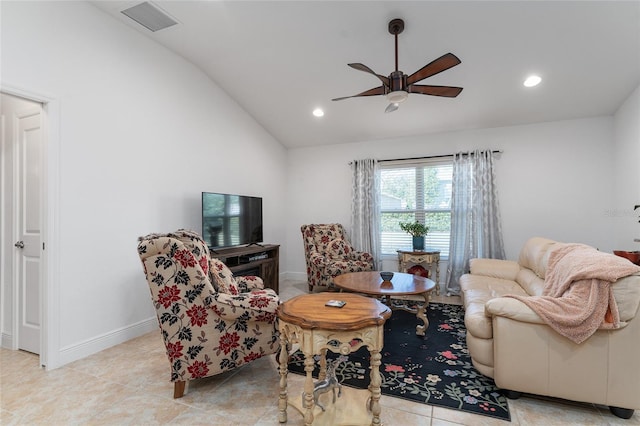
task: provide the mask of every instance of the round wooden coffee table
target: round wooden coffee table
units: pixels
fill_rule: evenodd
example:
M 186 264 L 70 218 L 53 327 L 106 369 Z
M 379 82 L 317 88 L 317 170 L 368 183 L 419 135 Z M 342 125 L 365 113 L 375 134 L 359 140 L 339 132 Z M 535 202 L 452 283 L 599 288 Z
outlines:
M 334 284 L 339 288 L 347 291 L 377 297 L 384 297 L 385 303 L 392 309 L 401 309 L 416 314 L 417 318 L 422 320 L 423 324 L 418 324 L 415 332 L 419 335 L 424 336 L 429 323 L 425 313 L 429 302 L 430 293 L 436 286 L 432 280 L 419 276 L 405 273 L 395 272 L 391 281 L 383 281 L 379 271 L 368 271 L 366 272 L 355 272 L 339 275 L 333 279 Z M 416 309 L 410 307 L 405 303 L 392 303 L 391 298 L 395 296 L 409 296 L 416 295 L 424 298 L 424 305 L 421 305 Z
M 279 357 L 280 366 L 279 423 L 287 422 L 287 405 L 293 405 L 303 413 L 305 425 L 312 425 L 315 416 L 320 424 L 361 424 L 362 419 L 373 425 L 381 425 L 380 416 L 381 378 L 379 370 L 383 345 L 384 324 L 391 314 L 390 308 L 374 299 L 354 294 L 342 293 L 318 293 L 298 296 L 283 303 L 278 308 L 279 329 L 281 349 Z M 353 397 L 348 396 L 339 397 L 336 403 L 321 412 L 315 413 L 314 388 L 312 373 L 314 369 L 314 355 L 320 355 L 320 369 L 319 380 L 324 380 L 326 372 L 326 350 L 346 355 L 359 349 L 365 345 L 371 356 L 370 367 L 370 384 L 368 390 L 343 389 L 345 394 L 350 393 Z M 288 348 L 296 342 L 305 356 L 304 362 L 306 375 L 302 398 L 287 398 Z M 325 306 L 329 300 L 340 300 L 346 302 L 341 308 Z M 357 404 L 353 400 L 358 397 L 363 397 Z

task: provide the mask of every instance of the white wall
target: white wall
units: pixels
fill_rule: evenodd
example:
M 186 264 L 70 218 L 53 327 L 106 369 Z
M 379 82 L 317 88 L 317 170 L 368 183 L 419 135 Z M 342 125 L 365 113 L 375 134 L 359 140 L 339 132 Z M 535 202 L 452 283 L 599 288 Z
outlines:
M 615 203 L 608 216 L 608 220 L 614 223 L 616 249 L 633 251 L 640 250 L 640 242 L 633 241 L 640 238 L 640 209 L 633 211 L 633 207 L 640 204 L 640 85 L 628 98 L 619 109 L 615 115 L 614 123 L 615 143 L 615 163 L 613 189 L 615 196 Z
M 56 223 L 59 294 L 53 300 L 62 315 L 54 325 L 57 331 L 54 363 L 62 364 L 128 338 L 138 323 L 156 328 L 152 305 L 135 249 L 137 236 L 153 231 L 167 231 L 182 227 L 200 230 L 200 191 L 234 192 L 264 197 L 265 241 L 281 244 L 281 271 L 304 276 L 305 267 L 299 226 L 304 223 L 336 221 L 350 226 L 350 171 L 348 162 L 359 157 L 385 159 L 446 154 L 480 147 L 505 151 L 497 166 L 507 257 L 514 259 L 525 239 L 536 234 L 564 241 L 582 241 L 609 251 L 626 241 L 627 226 L 611 220 L 609 211 L 629 208 L 626 190 L 610 190 L 617 183 L 635 179 L 635 198 L 638 194 L 638 90 L 613 118 L 609 117 L 460 132 L 286 151 L 214 83 L 193 66 L 90 5 L 76 2 L 1 2 L 1 85 L 55 98 L 58 112 L 56 124 L 60 136 L 52 156 L 59 157 L 57 198 Z M 633 162 L 622 170 L 615 162 Z
M 60 332 L 51 358 L 53 364 L 63 364 L 124 340 L 141 331 L 136 325 L 157 327 L 147 285 L 136 250 L 137 237 L 146 233 L 170 231 L 182 227 L 200 230 L 200 191 L 219 191 L 264 197 L 265 241 L 284 244 L 284 196 L 286 157 L 285 149 L 217 86 L 194 66 L 85 2 L 2 2 L 1 64 L 2 88 L 15 88 L 54 97 L 59 105 L 59 144 L 57 148 L 59 193 L 49 195 L 58 199 L 58 246 L 59 294 L 52 296 L 60 314 L 59 323 L 48 325 Z
M 532 236 L 542 236 L 561 241 L 582 242 L 610 251 L 614 248 L 615 241 L 612 237 L 612 225 L 603 214 L 614 203 L 611 188 L 613 181 L 613 117 L 596 118 L 500 128 L 427 135 L 415 137 L 325 147 L 293 149 L 288 152 L 289 183 L 287 188 L 290 217 L 288 221 L 286 245 L 289 249 L 286 269 L 296 276 L 305 276 L 304 254 L 299 226 L 305 223 L 340 222 L 350 229 L 350 208 L 351 186 L 349 161 L 361 158 L 389 159 L 449 154 L 459 151 L 479 148 L 505 151 L 497 162 L 497 180 L 502 216 L 506 254 L 509 259 L 516 259 L 524 242 Z M 384 268 L 396 266 L 394 261 L 387 261 Z

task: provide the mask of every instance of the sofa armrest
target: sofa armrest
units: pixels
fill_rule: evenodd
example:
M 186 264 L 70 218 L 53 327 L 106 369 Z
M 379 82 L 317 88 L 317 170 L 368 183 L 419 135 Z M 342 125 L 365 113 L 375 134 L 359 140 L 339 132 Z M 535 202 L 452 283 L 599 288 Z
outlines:
M 480 258 L 470 259 L 470 273 L 474 275 L 479 275 L 514 281 L 520 269 L 520 266 L 517 262 L 505 260 Z
M 535 324 L 546 324 L 534 311 L 521 301 L 517 299 L 509 297 L 498 297 L 485 302 L 485 314 L 491 316 L 499 316 L 508 318 L 517 321 Z

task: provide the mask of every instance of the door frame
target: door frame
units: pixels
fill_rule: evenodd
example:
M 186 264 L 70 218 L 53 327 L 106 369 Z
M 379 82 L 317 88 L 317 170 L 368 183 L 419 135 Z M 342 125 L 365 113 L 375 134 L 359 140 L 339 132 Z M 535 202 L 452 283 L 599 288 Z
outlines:
M 60 293 L 59 284 L 60 256 L 59 217 L 60 125 L 60 105 L 58 97 L 6 84 L 0 84 L 0 92 L 34 101 L 42 104 L 42 123 L 44 143 L 43 150 L 43 159 L 44 169 L 42 175 L 42 241 L 45 248 L 42 253 L 42 261 L 40 269 L 41 283 L 41 337 L 40 365 L 49 370 L 59 367 L 59 357 L 60 311 L 58 302 Z M 12 332 L 17 333 L 18 313 L 14 308 L 12 315 Z M 4 236 L 4 238 L 11 238 L 14 236 Z M 14 283 L 14 298 L 16 287 Z

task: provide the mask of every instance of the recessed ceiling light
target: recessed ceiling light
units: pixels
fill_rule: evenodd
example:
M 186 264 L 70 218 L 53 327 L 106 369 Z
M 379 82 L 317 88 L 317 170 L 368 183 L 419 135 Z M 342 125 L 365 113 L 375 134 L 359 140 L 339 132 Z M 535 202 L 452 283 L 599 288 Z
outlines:
M 313 110 L 313 115 L 317 117 L 321 117 L 324 116 L 324 112 L 321 108 L 317 108 Z
M 541 81 L 541 77 L 540 77 L 536 75 L 531 75 L 525 79 L 524 83 L 523 83 L 525 87 L 533 87 L 538 85 Z

